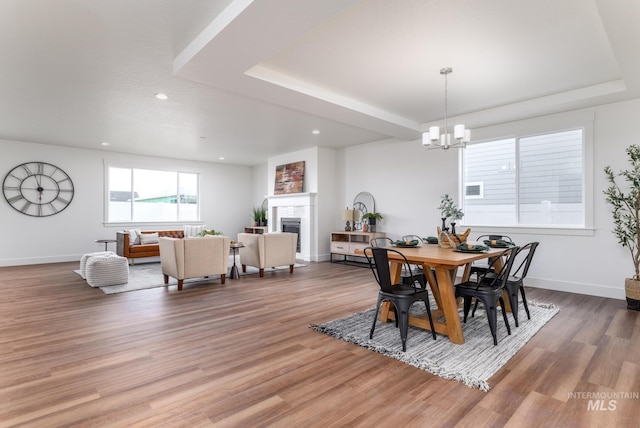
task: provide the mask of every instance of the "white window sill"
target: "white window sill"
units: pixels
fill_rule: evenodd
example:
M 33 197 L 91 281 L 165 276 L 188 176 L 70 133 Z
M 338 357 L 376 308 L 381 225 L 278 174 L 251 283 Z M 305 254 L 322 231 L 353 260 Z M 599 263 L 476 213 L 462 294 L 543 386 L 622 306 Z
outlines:
M 595 229 L 582 227 L 571 228 L 567 227 L 554 227 L 532 226 L 496 226 L 462 225 L 455 228 L 462 232 L 469 227 L 474 234 L 501 234 L 505 235 L 516 234 L 553 235 L 560 236 L 594 236 Z

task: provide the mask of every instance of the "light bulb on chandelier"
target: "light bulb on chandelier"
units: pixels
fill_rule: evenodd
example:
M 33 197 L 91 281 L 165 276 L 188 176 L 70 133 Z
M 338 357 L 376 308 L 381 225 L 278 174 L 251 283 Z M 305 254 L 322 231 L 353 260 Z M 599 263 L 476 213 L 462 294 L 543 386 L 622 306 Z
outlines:
M 440 70 L 440 74 L 445 76 L 445 120 L 443 133 L 440 134 L 440 126 L 431 126 L 427 132 L 423 132 L 422 139 L 422 144 L 428 149 L 442 149 L 446 150 L 450 148 L 465 148 L 470 139 L 470 130 L 465 128 L 464 124 L 458 124 L 453 127 L 453 135 L 449 132 L 448 125 L 448 109 L 447 76 L 452 72 L 452 68 L 448 67 Z

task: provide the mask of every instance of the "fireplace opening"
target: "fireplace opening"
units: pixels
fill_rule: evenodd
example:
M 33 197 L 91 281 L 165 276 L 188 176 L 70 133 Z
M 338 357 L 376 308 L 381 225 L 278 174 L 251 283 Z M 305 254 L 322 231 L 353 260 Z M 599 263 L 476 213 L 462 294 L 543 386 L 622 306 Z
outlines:
M 301 223 L 301 218 L 281 218 L 281 231 L 284 232 L 297 233 L 297 239 L 296 252 L 301 253 L 300 233 Z

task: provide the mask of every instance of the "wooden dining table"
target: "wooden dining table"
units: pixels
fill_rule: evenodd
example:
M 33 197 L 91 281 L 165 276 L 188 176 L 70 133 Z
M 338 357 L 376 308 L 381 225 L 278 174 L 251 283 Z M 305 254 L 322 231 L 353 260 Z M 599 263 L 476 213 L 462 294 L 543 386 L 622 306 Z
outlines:
M 462 281 L 468 281 L 472 262 L 493 257 L 503 252 L 504 248 L 491 248 L 487 251 L 476 253 L 455 251 L 451 248 L 445 248 L 432 244 L 426 244 L 416 248 L 396 247 L 392 248 L 403 254 L 410 264 L 422 266 L 437 306 L 432 312 L 434 327 L 437 333 L 447 335 L 452 343 L 460 344 L 465 343 L 458 308 L 458 303 L 455 296 L 454 282 L 459 268 L 463 266 Z M 399 284 L 402 267 L 404 261 L 397 253 L 389 252 L 390 267 L 392 283 Z M 430 326 L 426 313 L 424 317 L 414 316 L 409 316 L 409 324 L 418 327 L 430 330 Z M 384 302 L 381 308 L 380 320 L 386 322 L 394 319 L 394 313 L 389 302 Z M 495 267 L 499 270 L 502 264 L 498 262 Z M 432 267 L 436 273 L 434 278 Z M 438 320 L 444 316 L 444 321 Z

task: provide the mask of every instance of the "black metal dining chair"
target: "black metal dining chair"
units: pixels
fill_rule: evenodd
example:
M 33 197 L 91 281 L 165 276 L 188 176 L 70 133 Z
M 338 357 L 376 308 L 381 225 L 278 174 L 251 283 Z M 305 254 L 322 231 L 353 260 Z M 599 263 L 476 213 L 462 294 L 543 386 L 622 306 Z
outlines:
M 468 314 L 471 307 L 472 299 L 480 300 L 484 305 L 487 315 L 489 325 L 493 339 L 494 345 L 497 345 L 497 307 L 499 302 L 502 309 L 501 311 L 509 336 L 511 331 L 507 317 L 502 292 L 505 287 L 515 259 L 520 248 L 516 246 L 505 250 L 499 254 L 492 258 L 489 268 L 492 269 L 494 264 L 500 259 L 506 258 L 504 265 L 498 274 L 490 279 L 485 279 L 487 275 L 491 273 L 491 270 L 477 276 L 475 280 L 461 283 L 455 285 L 455 292 L 456 298 L 462 297 L 464 301 L 463 310 L 464 315 L 463 322 L 466 323 Z
M 518 294 L 520 294 L 525 311 L 528 319 L 531 319 L 526 297 L 524 286 L 524 279 L 527 275 L 530 266 L 539 242 L 531 242 L 521 247 L 517 255 L 517 260 L 513 262 L 518 265 L 513 274 L 508 277 L 505 287 L 509 299 L 509 303 L 516 327 L 519 327 L 518 311 L 519 313 L 519 299 Z M 489 281 L 495 277 L 495 273 L 488 273 L 485 277 L 485 281 Z M 476 301 L 472 314 L 473 317 L 479 301 Z
M 391 238 L 387 237 L 379 237 L 375 238 L 370 239 L 370 246 L 373 247 L 391 247 L 394 243 L 394 242 Z
M 422 246 L 423 241 L 420 236 L 416 235 L 408 234 L 410 235 L 403 235 L 400 240 L 406 242 L 418 241 L 418 246 Z M 416 275 L 425 275 L 422 266 L 418 265 L 411 265 L 413 270 Z M 410 284 L 412 281 L 411 277 L 409 276 L 403 270 L 402 278 L 403 276 L 403 283 Z M 424 279 L 426 280 L 426 276 Z M 434 276 L 435 278 L 435 271 Z
M 417 240 L 419 244 L 418 243 L 419 247 L 421 245 L 423 241 L 421 237 L 417 235 L 403 235 L 401 238 L 402 241 L 415 241 Z
M 411 285 L 418 278 L 414 278 L 413 275 L 420 276 L 424 275 L 423 269 L 419 266 L 412 265 L 414 270 L 410 272 L 403 268 L 401 274 L 401 280 L 404 284 Z M 370 247 L 384 247 L 389 248 L 394 245 L 395 241 L 388 237 L 379 237 L 370 239 Z M 426 277 L 424 279 L 426 282 Z
M 509 242 L 515 245 L 514 241 L 510 237 L 506 235 L 490 234 L 484 234 L 486 235 L 481 235 L 476 238 L 476 241 L 482 244 L 486 240 L 492 240 L 490 241 L 499 240 Z M 473 275 L 478 275 L 486 273 L 489 268 L 488 262 L 487 264 L 485 260 L 480 262 L 474 262 L 471 267 L 470 274 Z
M 373 336 L 380 308 L 382 301 L 389 301 L 394 307 L 397 327 L 399 323 L 403 352 L 405 352 L 408 331 L 409 313 L 410 307 L 417 301 L 424 301 L 431 329 L 432 336 L 436 341 L 436 335 L 429 303 L 429 289 L 424 281 L 418 279 L 411 285 L 401 283 L 393 284 L 390 276 L 389 253 L 396 253 L 401 259 L 404 266 L 411 273 L 411 268 L 405 256 L 399 251 L 387 248 L 375 247 L 366 247 L 364 252 L 379 288 L 378 299 L 370 333 L 370 340 Z

